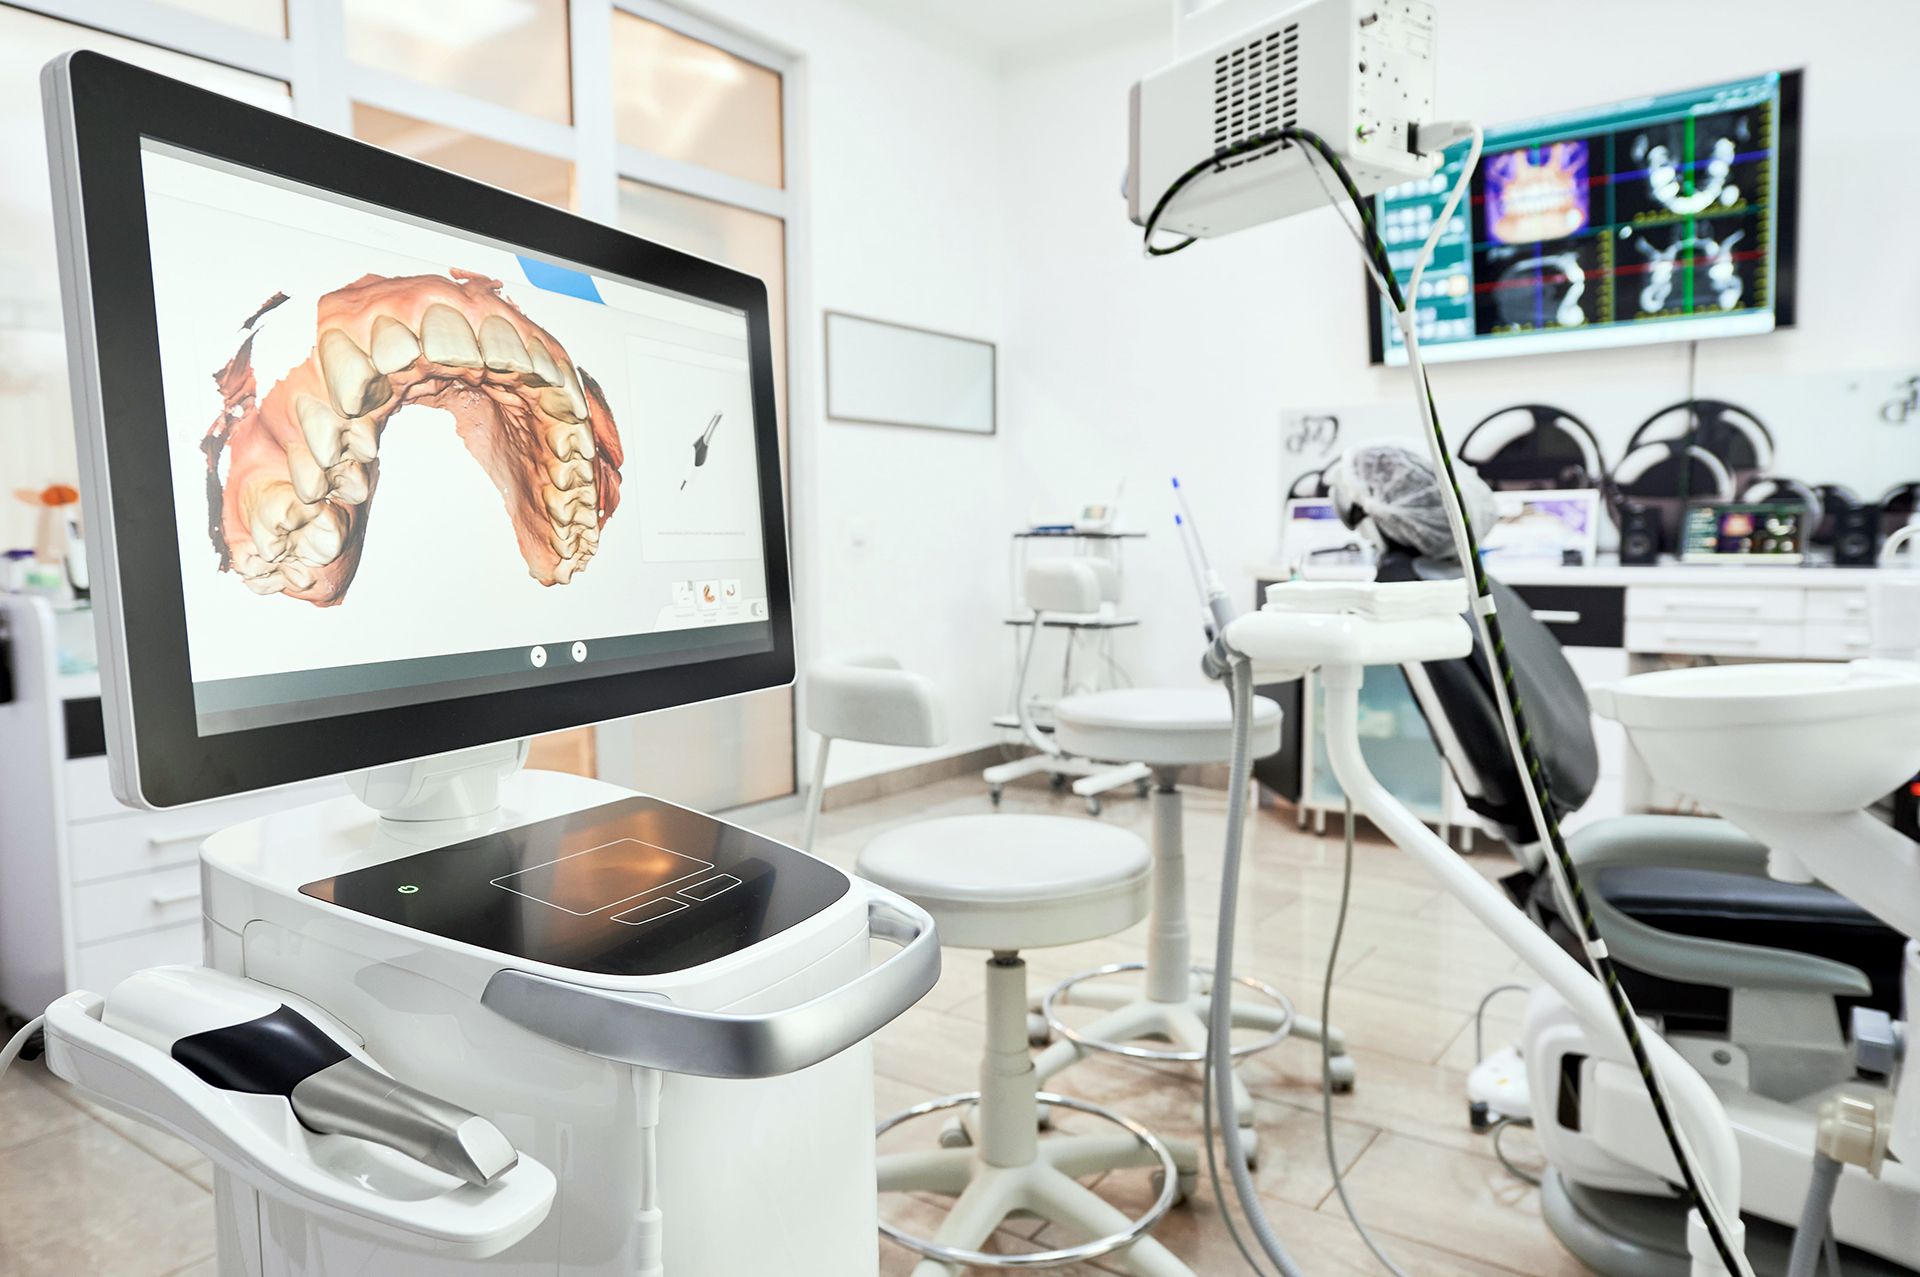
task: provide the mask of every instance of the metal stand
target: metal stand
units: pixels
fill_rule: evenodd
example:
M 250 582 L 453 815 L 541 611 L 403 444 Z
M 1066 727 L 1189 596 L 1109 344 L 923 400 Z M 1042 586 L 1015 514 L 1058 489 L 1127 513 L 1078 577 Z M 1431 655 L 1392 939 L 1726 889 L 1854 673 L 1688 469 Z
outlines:
M 1054 1267 L 1116 1254 L 1124 1269 L 1141 1277 L 1194 1277 L 1192 1271 L 1146 1234 L 1191 1187 L 1198 1171 L 1196 1152 L 1188 1145 L 1180 1153 L 1140 1124 L 1110 1109 L 1039 1090 L 1027 1044 L 1025 963 L 1016 953 L 996 953 L 987 963 L 987 1041 L 979 1091 L 929 1101 L 881 1121 L 877 1135 L 923 1115 L 973 1106 L 974 1147 L 943 1148 L 880 1156 L 877 1166 L 880 1191 L 935 1192 L 956 1199 L 933 1239 L 917 1238 L 881 1221 L 881 1233 L 927 1257 L 913 1271 L 915 1277 L 955 1277 L 964 1266 L 997 1269 Z M 1026 1211 L 1093 1239 L 1075 1246 L 1031 1253 L 995 1254 L 977 1249 L 1011 1213 Z M 1157 1167 L 1158 1195 L 1145 1214 L 1131 1219 L 1078 1182 L 1078 1177 L 1129 1167 Z M 1040 1103 L 1090 1114 L 1123 1128 L 1120 1135 L 1038 1138 L 1037 1121 Z

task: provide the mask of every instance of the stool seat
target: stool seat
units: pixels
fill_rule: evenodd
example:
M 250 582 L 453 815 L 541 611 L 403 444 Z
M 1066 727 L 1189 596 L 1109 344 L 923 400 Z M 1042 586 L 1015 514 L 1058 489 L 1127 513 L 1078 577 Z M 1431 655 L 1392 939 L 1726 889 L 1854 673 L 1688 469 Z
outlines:
M 1064 751 L 1098 759 L 1135 761 L 1154 766 L 1180 766 L 1228 762 L 1231 754 L 1232 722 L 1230 697 L 1224 688 L 1217 687 L 1117 689 L 1064 697 L 1055 705 L 1055 739 Z M 1255 697 L 1251 742 L 1253 757 L 1264 757 L 1280 749 L 1281 712 L 1278 704 L 1268 698 Z
M 1150 855 L 1146 844 L 1132 833 L 1090 821 L 1052 815 L 980 815 L 922 821 L 880 834 L 859 855 L 856 873 L 912 900 L 933 915 L 944 946 L 1007 951 L 1063 945 L 1109 936 L 1143 919 L 1150 901 Z

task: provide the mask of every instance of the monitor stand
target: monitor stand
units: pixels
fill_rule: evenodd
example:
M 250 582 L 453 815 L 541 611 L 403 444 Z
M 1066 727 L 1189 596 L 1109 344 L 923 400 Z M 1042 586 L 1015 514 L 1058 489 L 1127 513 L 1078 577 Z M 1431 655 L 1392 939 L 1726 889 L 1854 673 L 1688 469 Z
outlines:
M 424 822 L 471 820 L 494 812 L 500 807 L 499 781 L 519 770 L 528 758 L 529 740 L 518 739 L 350 773 L 345 779 L 352 793 L 380 815 L 382 826 L 398 825 L 415 827 Z

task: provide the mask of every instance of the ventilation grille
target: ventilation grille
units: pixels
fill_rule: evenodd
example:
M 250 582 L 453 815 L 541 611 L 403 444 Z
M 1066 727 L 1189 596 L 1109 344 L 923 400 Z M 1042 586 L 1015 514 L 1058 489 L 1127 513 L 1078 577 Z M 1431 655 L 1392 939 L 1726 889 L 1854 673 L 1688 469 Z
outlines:
M 1221 54 L 1215 61 L 1214 138 L 1216 153 L 1262 133 L 1297 124 L 1298 90 L 1299 29 L 1297 22 Z M 1223 170 L 1258 161 L 1292 146 L 1292 142 L 1281 143 L 1222 162 L 1217 168 Z

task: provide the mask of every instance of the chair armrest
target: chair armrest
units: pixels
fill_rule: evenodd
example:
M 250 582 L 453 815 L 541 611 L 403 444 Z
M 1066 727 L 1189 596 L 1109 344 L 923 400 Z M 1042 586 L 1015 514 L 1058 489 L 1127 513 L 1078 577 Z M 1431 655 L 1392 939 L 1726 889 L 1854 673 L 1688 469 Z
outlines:
M 1702 870 L 1766 878 L 1767 848 L 1724 821 L 1695 817 L 1646 815 L 1616 818 L 1591 825 L 1572 836 L 1569 848 L 1577 868 L 1588 882 L 1587 899 L 1612 956 L 1630 967 L 1665 979 L 1724 988 L 1810 992 L 1839 996 L 1865 996 L 1872 987 L 1865 973 L 1852 965 L 1784 949 L 1679 935 L 1639 922 L 1612 906 L 1598 888 L 1597 875 L 1609 868 L 1654 867 Z

